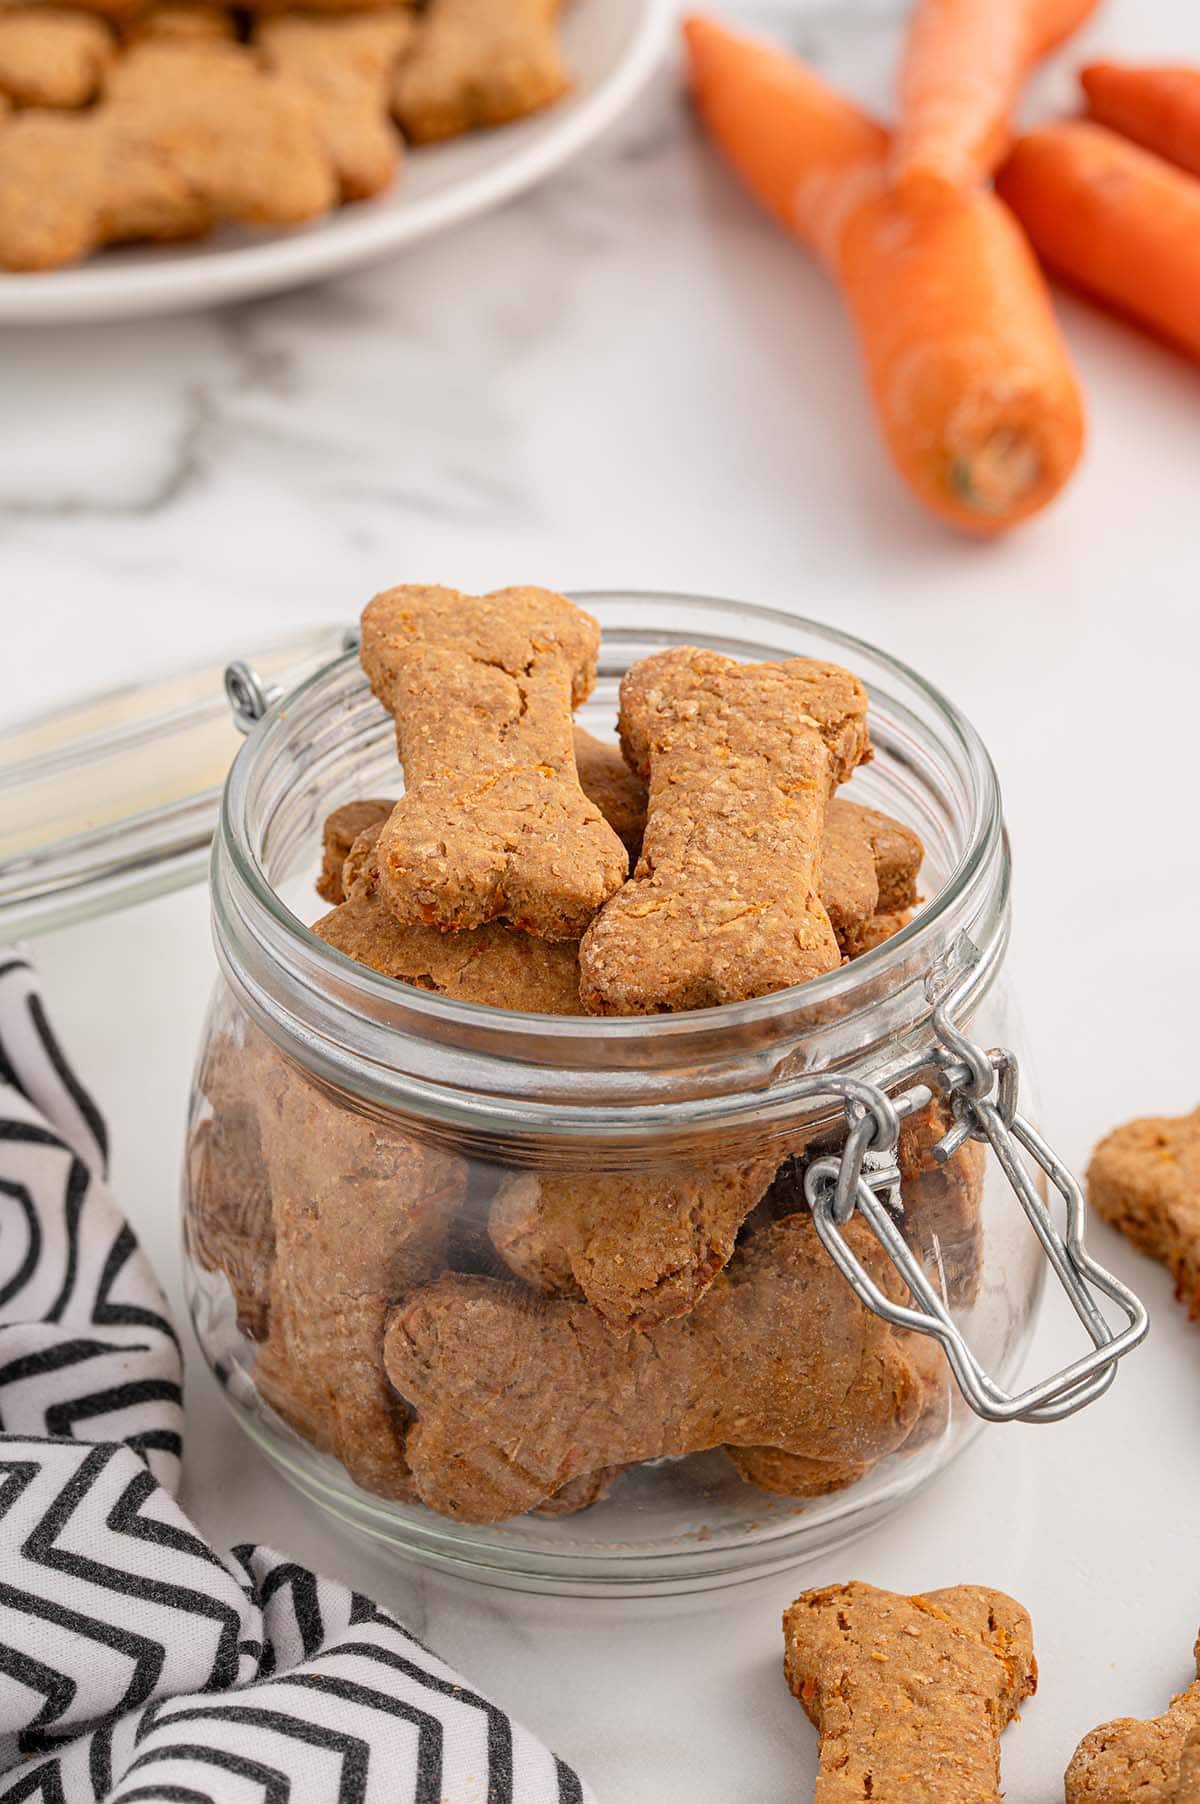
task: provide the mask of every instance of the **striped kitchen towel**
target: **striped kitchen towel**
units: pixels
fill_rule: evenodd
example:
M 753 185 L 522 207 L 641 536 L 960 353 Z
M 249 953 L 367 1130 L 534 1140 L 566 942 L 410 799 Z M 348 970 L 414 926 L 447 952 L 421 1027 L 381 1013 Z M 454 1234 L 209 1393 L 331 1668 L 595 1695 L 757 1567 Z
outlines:
M 187 1804 L 582 1804 L 592 1796 L 573 1771 L 367 1599 L 260 1546 L 241 1546 L 223 1554 L 209 1546 L 176 1501 L 183 1431 L 180 1348 L 156 1280 L 106 1186 L 106 1125 L 54 1038 L 28 961 L 0 951 L 0 1801 Z

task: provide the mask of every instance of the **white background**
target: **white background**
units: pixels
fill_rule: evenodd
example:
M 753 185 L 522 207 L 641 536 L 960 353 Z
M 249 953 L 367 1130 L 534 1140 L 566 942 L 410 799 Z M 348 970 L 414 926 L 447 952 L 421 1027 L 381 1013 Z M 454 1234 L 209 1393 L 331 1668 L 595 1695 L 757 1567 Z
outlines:
M 5 427 L 0 449 L 5 716 L 202 654 L 233 655 L 296 623 L 351 618 L 375 589 L 397 580 L 698 588 L 827 617 L 896 651 L 948 690 L 980 726 L 1000 769 L 1016 860 L 1015 972 L 1040 1073 L 1047 1131 L 1077 1168 L 1101 1133 L 1131 1113 L 1181 1111 L 1197 1103 L 1195 697 L 1200 639 L 1200 375 L 1177 358 L 1071 301 L 1061 307 L 1091 402 L 1090 451 L 1072 490 L 1043 518 L 998 544 L 965 543 L 915 510 L 879 453 L 838 299 L 802 253 L 758 218 L 698 143 L 669 70 L 601 148 L 525 202 L 361 277 L 219 315 L 0 338 Z M 807 1794 L 815 1737 L 781 1680 L 778 1613 L 800 1586 L 854 1576 L 908 1590 L 973 1580 L 1010 1589 L 1033 1610 L 1043 1689 L 1005 1741 L 1006 1790 L 1027 1804 L 1050 1804 L 1076 1739 L 1108 1714 L 1156 1712 L 1187 1678 L 1200 1605 L 1200 1334 L 1171 1302 L 1166 1276 L 1095 1225 L 1093 1245 L 1153 1306 L 1153 1334 L 1104 1402 L 1065 1426 L 993 1430 L 905 1516 L 841 1556 L 804 1572 L 676 1605 L 551 1602 L 476 1590 L 422 1574 L 341 1538 L 264 1469 L 239 1436 L 196 1358 L 190 1368 L 187 1504 L 217 1540 L 265 1538 L 377 1595 L 584 1770 L 607 1803 L 765 1804 Z M 55 1018 L 112 1119 L 117 1189 L 178 1304 L 176 1187 L 188 1076 L 212 968 L 203 894 L 197 890 L 43 942 L 37 949 Z M 882 102 L 901 9 L 893 0 L 755 12 L 867 98 Z M 1200 10 L 1186 0 L 1110 0 L 1082 44 L 1142 57 L 1200 55 Z M 1075 48 L 1037 85 L 1035 108 L 1069 105 Z M 1046 1366 L 1068 1350 L 1048 1325 L 1033 1356 Z

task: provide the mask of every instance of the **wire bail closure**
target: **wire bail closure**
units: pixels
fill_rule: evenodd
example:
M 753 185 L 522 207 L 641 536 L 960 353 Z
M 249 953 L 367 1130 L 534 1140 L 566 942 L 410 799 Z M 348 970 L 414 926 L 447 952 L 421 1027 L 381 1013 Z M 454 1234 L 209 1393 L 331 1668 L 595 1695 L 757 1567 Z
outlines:
M 899 1122 L 926 1105 L 933 1093 L 925 1083 L 912 1083 L 892 1098 L 871 1086 L 830 1075 L 822 1081 L 828 1092 L 843 1095 L 849 1133 L 840 1153 L 814 1160 L 805 1174 L 805 1191 L 820 1240 L 861 1302 L 894 1326 L 931 1336 L 941 1343 L 963 1396 L 976 1414 L 989 1421 L 1051 1422 L 1067 1417 L 1105 1392 L 1114 1379 L 1118 1362 L 1145 1338 L 1149 1315 L 1138 1297 L 1090 1256 L 1083 1243 L 1085 1204 L 1079 1184 L 1039 1134 L 1017 1111 L 1019 1076 L 1016 1058 L 1005 1049 L 984 1051 L 958 1028 L 954 1016 L 971 983 L 970 966 L 935 1004 L 932 1020 L 937 1044 L 899 1075 L 901 1084 L 932 1068 L 954 1115 L 954 1124 L 932 1150 L 937 1161 L 945 1163 L 969 1138 L 987 1144 L 995 1154 L 1091 1342 L 1093 1350 L 1023 1392 L 1011 1396 L 983 1368 L 900 1231 Z M 893 1303 L 873 1281 L 841 1232 L 857 1209 L 907 1286 L 913 1307 Z M 1028 1161 L 1048 1178 L 1066 1206 L 1064 1234 L 1040 1194 Z M 1108 1323 L 1097 1302 L 1097 1293 L 1116 1304 L 1127 1321 L 1118 1333 Z

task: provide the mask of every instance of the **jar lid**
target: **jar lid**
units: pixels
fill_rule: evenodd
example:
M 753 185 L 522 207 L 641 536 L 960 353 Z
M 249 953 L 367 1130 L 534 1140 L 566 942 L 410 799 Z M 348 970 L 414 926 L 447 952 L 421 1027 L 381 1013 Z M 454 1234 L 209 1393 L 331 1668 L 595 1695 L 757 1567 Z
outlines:
M 238 713 L 231 710 L 223 660 L 185 669 L 163 679 L 105 693 L 27 720 L 0 735 L 0 940 L 33 934 L 106 913 L 202 879 L 207 863 L 225 779 L 240 743 Z M 286 693 L 346 650 L 346 629 L 329 625 L 243 653 L 264 686 Z

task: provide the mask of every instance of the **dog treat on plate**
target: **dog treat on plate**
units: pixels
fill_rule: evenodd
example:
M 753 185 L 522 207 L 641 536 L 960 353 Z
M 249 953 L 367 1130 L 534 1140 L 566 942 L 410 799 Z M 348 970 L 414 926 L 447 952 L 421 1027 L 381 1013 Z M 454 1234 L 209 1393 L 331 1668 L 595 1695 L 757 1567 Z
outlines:
M 893 1804 L 1001 1804 L 999 1734 L 1017 1715 L 1021 1702 L 1036 1691 L 1037 1673 L 1029 1614 L 1001 1592 L 965 1585 L 910 1598 L 854 1582 L 804 1593 L 784 1615 L 785 1677 L 820 1734 L 820 1761 L 814 1804 L 870 1799 Z
M 577 947 L 574 942 L 541 940 L 498 923 L 447 935 L 435 928 L 400 925 L 388 910 L 380 894 L 377 846 L 379 824 L 360 835 L 344 863 L 346 900 L 314 925 L 312 932 L 345 955 L 389 977 L 457 999 L 534 1013 L 563 1015 L 580 1014 Z
M 383 829 L 379 849 L 382 895 L 398 921 L 461 930 L 499 919 L 549 940 L 577 940 L 598 907 L 623 882 L 629 863 L 624 846 L 577 782 L 571 713 L 593 686 L 599 641 L 598 623 L 563 597 L 539 588 L 515 588 L 476 598 L 438 587 L 403 586 L 376 596 L 362 616 L 362 662 L 374 692 L 395 717 L 406 790 Z
M 1175 1283 L 1176 1293 L 1194 1319 L 1200 1316 L 1200 1112 L 1199 1108 L 1186 1116 L 1141 1118 L 1119 1127 L 1102 1141 L 1095 1150 L 1087 1174 L 1087 1193 L 1092 1206 L 1140 1249 L 1168 1266 Z
M 294 84 L 261 68 L 253 52 L 235 43 L 167 39 L 136 42 L 112 65 L 101 102 L 81 113 L 20 112 L 0 128 L 0 268 L 34 270 L 67 265 L 106 243 L 135 239 L 174 240 L 199 236 L 221 220 L 264 225 L 298 224 L 324 214 L 337 199 L 334 171 L 315 125 L 308 96 Z
M 92 101 L 113 58 L 116 40 L 108 23 L 94 15 L 47 6 L 32 6 L 24 8 L 0 8 L 0 93 L 20 106 L 74 109 Z
M 730 1444 L 774 1445 L 818 1459 L 879 1459 L 904 1442 L 920 1410 L 924 1387 L 898 1335 L 861 1305 L 845 1306 L 844 1282 L 822 1249 L 810 1221 L 798 1215 L 748 1241 L 689 1315 L 646 1332 L 617 1336 L 587 1303 L 536 1297 L 519 1285 L 478 1277 L 446 1275 L 411 1296 L 392 1314 L 385 1341 L 385 1363 L 395 1390 L 417 1414 L 407 1441 L 408 1460 L 421 1498 L 431 1509 L 463 1521 L 502 1520 L 531 1509 L 586 1471 Z M 878 1282 L 887 1282 L 883 1256 L 871 1233 L 852 1222 L 847 1234 Z
M 384 1373 L 382 1354 L 385 1320 L 397 1303 L 444 1268 L 448 1225 L 467 1188 L 463 1161 L 341 1101 L 285 1059 L 278 1058 L 269 1081 L 259 1085 L 261 1143 L 270 1183 L 276 1252 L 271 1282 L 269 1334 L 255 1364 L 255 1382 L 263 1398 L 308 1441 L 336 1456 L 359 1485 L 382 1496 L 412 1495 L 404 1449 L 405 1414 Z
M 490 1212 L 489 1235 L 508 1267 L 537 1290 L 551 1294 L 582 1295 L 616 1332 L 647 1328 L 690 1312 L 731 1258 L 739 1229 L 769 1182 L 780 1159 L 778 1151 L 769 1157 L 643 1173 L 512 1173 L 502 1182 Z
M 1088 1732 L 1074 1754 L 1065 1774 L 1065 1804 L 1183 1804 L 1200 1804 L 1200 1678 L 1175 1697 L 1164 1714 L 1152 1720 L 1118 1719 Z M 1195 1647 L 1196 1668 L 1200 1675 L 1200 1640 Z
M 397 70 L 392 108 L 407 138 L 416 144 L 455 136 L 475 128 L 504 124 L 555 103 L 571 86 L 558 44 L 558 0 L 429 0 L 413 50 Z
M 826 810 L 834 789 L 869 753 L 866 691 L 851 673 L 811 659 L 749 666 L 713 652 L 683 646 L 645 658 L 627 673 L 621 685 L 621 734 L 631 765 L 651 782 L 642 854 L 633 877 L 600 912 L 581 943 L 581 996 L 589 1013 L 628 1014 L 704 1007 L 761 995 L 837 968 L 841 953 L 819 894 L 819 862 Z
M 413 13 L 405 8 L 393 7 L 363 14 L 332 13 L 315 16 L 289 12 L 260 22 L 254 40 L 267 67 L 291 77 L 311 95 L 316 124 L 336 170 L 343 201 L 353 201 L 379 194 L 391 184 L 400 166 L 403 145 L 390 117 L 391 87 L 398 62 L 410 44 L 415 28 Z

